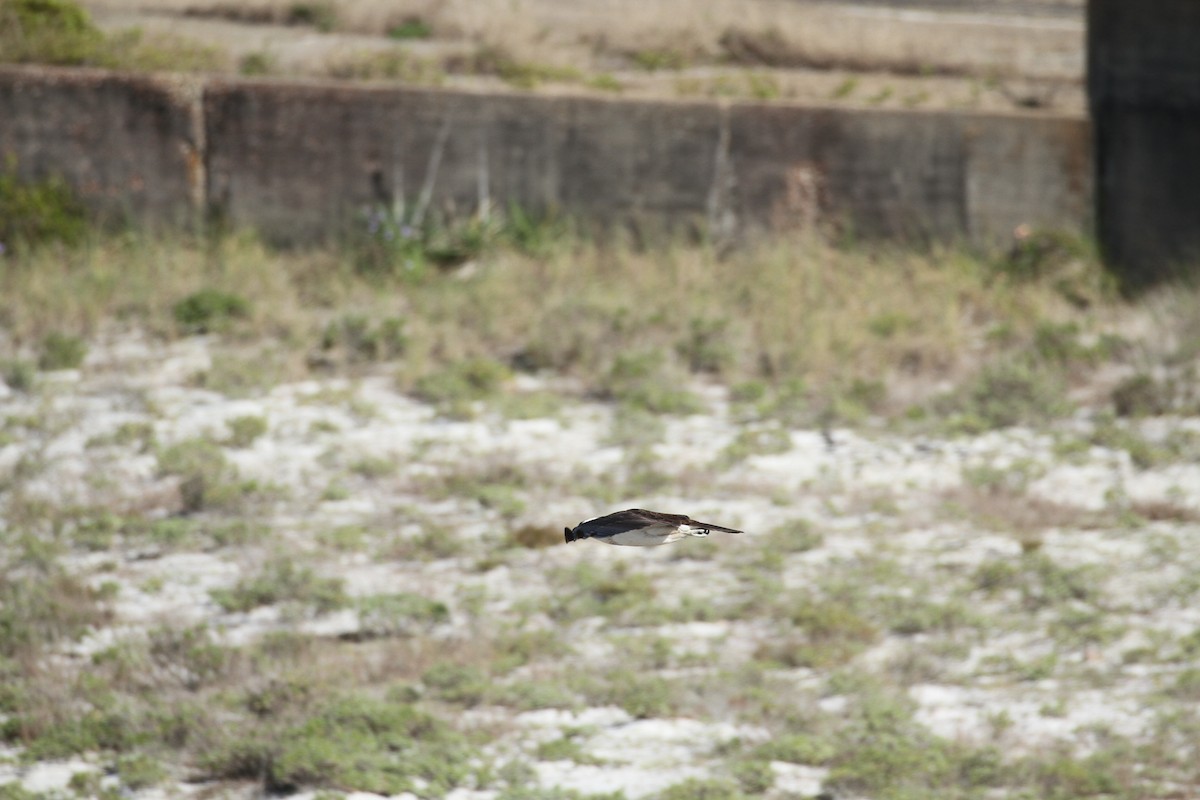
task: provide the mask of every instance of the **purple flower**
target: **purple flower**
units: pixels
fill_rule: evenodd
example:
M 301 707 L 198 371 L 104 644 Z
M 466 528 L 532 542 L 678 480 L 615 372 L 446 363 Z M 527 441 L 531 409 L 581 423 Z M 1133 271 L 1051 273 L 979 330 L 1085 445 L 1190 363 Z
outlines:
M 410 225 L 405 225 L 401 227 L 400 232 L 402 237 L 407 239 L 413 237 L 414 233 L 414 229 Z
M 6 248 L 3 242 L 0 242 L 0 256 L 4 255 L 5 251 L 6 253 Z

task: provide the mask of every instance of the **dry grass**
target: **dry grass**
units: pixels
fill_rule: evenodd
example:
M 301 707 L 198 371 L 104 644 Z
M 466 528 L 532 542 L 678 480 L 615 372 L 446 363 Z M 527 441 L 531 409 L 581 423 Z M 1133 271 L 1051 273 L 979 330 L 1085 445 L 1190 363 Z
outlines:
M 907 13 L 830 4 L 751 0 L 732 4 L 723 0 L 607 0 L 598 4 L 555 0 L 481 0 L 435 3 L 428 0 L 332 0 L 328 2 L 262 0 L 234 5 L 223 0 L 90 0 L 86 4 L 106 30 L 119 30 L 134 22 L 149 34 L 181 32 L 229 53 L 226 63 L 241 63 L 244 70 L 438 83 L 451 75 L 455 81 L 492 86 L 568 85 L 574 90 L 620 91 L 639 95 L 706 94 L 764 99 L 839 100 L 885 106 L 1000 108 L 1052 106 L 1082 112 L 1083 30 L 1081 15 L 1044 18 L 988 15 Z M 827 86 L 830 71 L 877 77 L 861 92 L 840 96 Z M 388 38 L 415 20 L 428 36 L 418 41 Z M 503 53 L 510 67 L 500 72 L 477 68 Z M 730 66 L 766 71 L 764 76 L 735 69 L 727 76 Z M 922 89 L 907 85 L 912 80 L 930 82 Z
M 1055 279 L 1013 280 L 998 272 L 990 261 L 951 247 L 920 251 L 871 246 L 838 247 L 815 234 L 762 244 L 723 258 L 707 247 L 681 244 L 642 250 L 616 245 L 597 246 L 569 236 L 536 256 L 503 247 L 486 252 L 474 274 L 463 278 L 434 272 L 415 282 L 360 275 L 339 252 L 280 253 L 242 235 L 217 243 L 130 237 L 100 240 L 78 251 L 43 248 L 18 259 L 0 277 L 0 318 L 17 353 L 53 332 L 89 336 L 110 323 L 128 320 L 168 337 L 184 334 L 171 315 L 176 303 L 200 289 L 234 290 L 249 306 L 243 318 L 232 319 L 221 333 L 232 342 L 272 339 L 291 352 L 289 375 L 303 369 L 301 356 L 318 351 L 334 313 L 352 310 L 367 319 L 404 318 L 403 385 L 425 385 L 420 378 L 457 363 L 499 363 L 582 378 L 587 389 L 603 394 L 644 362 L 660 375 L 699 373 L 727 382 L 801 380 L 807 393 L 842 395 L 874 411 L 894 410 L 969 374 L 991 358 L 1026 350 L 1041 323 L 1071 323 L 1086 332 L 1120 312 L 1120 303 L 1106 294 L 1100 266 L 1082 262 L 1073 293 L 1083 281 L 1092 293 L 1092 307 L 1082 311 L 1057 289 Z M 654 385 L 641 387 L 656 398 L 671 387 Z

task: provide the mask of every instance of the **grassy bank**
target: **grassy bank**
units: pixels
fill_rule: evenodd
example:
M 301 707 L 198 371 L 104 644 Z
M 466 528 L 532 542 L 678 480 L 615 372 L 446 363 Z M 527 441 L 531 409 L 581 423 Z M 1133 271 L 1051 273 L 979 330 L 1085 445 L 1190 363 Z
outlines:
M 9 362 L 37 361 L 55 337 L 90 337 L 119 326 L 139 326 L 165 339 L 213 331 L 234 350 L 270 349 L 272 362 L 287 376 L 389 365 L 404 388 L 449 402 L 501 391 L 515 372 L 541 372 L 567 379 L 573 392 L 669 411 L 689 410 L 689 380 L 720 383 L 753 413 L 798 421 L 916 420 L 937 416 L 973 428 L 1039 421 L 1067 411 L 1069 397 L 1132 412 L 1130 404 L 1190 402 L 1169 379 L 1195 346 L 1196 315 L 1188 313 L 1190 292 L 1177 288 L 1131 304 L 1122 300 L 1088 245 L 1051 234 L 1036 235 L 1005 253 L 987 255 L 943 245 L 924 249 L 836 242 L 814 235 L 758 243 L 724 256 L 703 245 L 679 244 L 640 248 L 610 240 L 601 243 L 554 228 L 519 234 L 495 225 L 495 229 L 382 249 L 371 237 L 348 247 L 279 252 L 244 234 L 208 241 L 128 235 L 90 237 L 85 244 L 11 249 L 0 277 L 0 311 Z M 1112 401 L 1111 393 L 1125 379 L 1141 382 L 1122 389 L 1159 397 Z

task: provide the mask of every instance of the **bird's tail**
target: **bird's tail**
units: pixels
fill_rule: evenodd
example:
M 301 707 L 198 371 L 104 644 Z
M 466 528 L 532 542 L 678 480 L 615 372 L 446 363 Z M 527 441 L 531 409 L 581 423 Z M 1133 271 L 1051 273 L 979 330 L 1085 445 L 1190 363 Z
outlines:
M 564 528 L 565 542 L 570 543 L 574 541 L 578 538 L 575 534 L 571 528 L 567 527 L 568 528 Z
M 692 527 L 701 528 L 711 531 L 718 531 L 733 534 L 742 534 L 744 531 L 729 528 L 708 523 L 698 522 L 692 522 Z

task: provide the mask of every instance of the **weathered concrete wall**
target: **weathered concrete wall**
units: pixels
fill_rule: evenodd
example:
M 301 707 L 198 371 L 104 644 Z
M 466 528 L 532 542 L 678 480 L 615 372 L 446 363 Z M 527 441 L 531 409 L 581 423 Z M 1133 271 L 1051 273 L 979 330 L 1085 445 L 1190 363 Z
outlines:
M 202 130 L 198 108 L 199 89 L 167 78 L 119 75 L 98 71 L 9 67 L 0 70 L 0 169 L 13 170 L 26 180 L 58 175 L 68 179 L 92 209 L 103 216 L 128 216 L 148 223 L 189 224 L 201 198 L 202 156 Z
M 734 106 L 731 157 L 737 210 L 744 221 L 766 220 L 775 228 L 829 218 L 848 221 L 862 233 L 930 237 L 964 237 L 977 241 L 1005 240 L 1019 223 L 1086 231 L 1091 213 L 1090 134 L 1086 121 L 1076 118 L 798 108 L 784 105 Z
M 470 214 L 487 201 L 502 207 L 512 202 L 532 211 L 561 210 L 585 219 L 608 221 L 645 214 L 676 221 L 703 212 L 717 138 L 718 113 L 714 106 L 590 102 L 578 99 L 318 85 L 224 82 L 211 84 L 205 94 L 210 200 L 236 221 L 253 223 L 275 238 L 312 238 L 374 202 L 402 199 L 411 210 L 427 195 L 429 209 Z
M 681 102 L 463 92 L 323 83 L 210 79 L 191 99 L 159 80 L 85 72 L 0 70 L 0 147 L 16 153 L 23 174 L 58 172 L 93 195 L 155 219 L 202 209 L 285 242 L 313 241 L 338 233 L 350 219 L 377 204 L 405 203 L 405 208 L 470 215 L 486 203 L 503 208 L 511 202 L 531 211 L 557 210 L 587 222 L 631 224 L 646 229 L 706 230 L 720 235 L 838 223 L 862 235 L 1004 240 L 1019 223 L 1087 230 L 1091 212 L 1090 131 L 1083 118 L 861 110 L 776 104 Z
M 1200 3 L 1195 0 L 1088 0 L 1089 100 L 1096 130 L 1096 214 L 1101 243 L 1107 255 L 1136 283 L 1150 283 L 1170 273 L 1180 262 L 1200 258 Z

